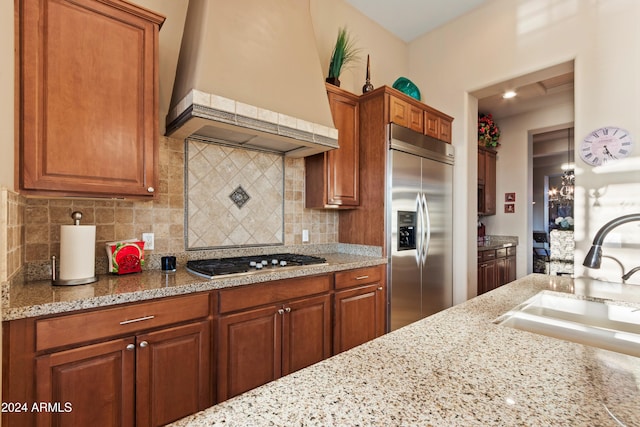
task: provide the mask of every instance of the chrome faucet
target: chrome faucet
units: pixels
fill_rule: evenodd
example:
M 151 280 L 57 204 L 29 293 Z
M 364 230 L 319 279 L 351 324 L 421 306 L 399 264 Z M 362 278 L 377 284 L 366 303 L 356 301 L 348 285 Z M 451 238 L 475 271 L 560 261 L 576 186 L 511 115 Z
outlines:
M 640 221 L 640 213 L 635 213 L 626 215 L 613 219 L 600 228 L 593 239 L 592 246 L 584 260 L 583 266 L 590 268 L 599 269 L 601 264 L 602 254 L 602 244 L 607 234 L 612 230 L 620 225 L 630 222 Z M 628 279 L 633 274 L 640 269 L 640 267 L 636 267 L 622 276 L 623 281 Z

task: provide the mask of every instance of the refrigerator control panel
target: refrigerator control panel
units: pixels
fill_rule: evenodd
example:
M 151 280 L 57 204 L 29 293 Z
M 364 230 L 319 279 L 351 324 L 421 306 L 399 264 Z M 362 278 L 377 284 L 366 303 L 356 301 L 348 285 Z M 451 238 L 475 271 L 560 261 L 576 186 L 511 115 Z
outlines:
M 397 250 L 399 251 L 416 249 L 416 219 L 417 213 L 412 211 L 398 211 L 398 222 L 397 220 L 398 228 L 397 232 L 398 238 L 398 245 Z

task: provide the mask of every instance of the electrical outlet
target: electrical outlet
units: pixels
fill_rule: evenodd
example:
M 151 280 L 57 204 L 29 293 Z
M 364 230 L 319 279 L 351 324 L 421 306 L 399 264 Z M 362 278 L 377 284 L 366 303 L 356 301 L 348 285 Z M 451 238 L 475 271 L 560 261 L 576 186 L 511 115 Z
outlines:
M 302 232 L 302 242 L 309 242 L 309 230 L 307 229 L 303 229 Z
M 142 235 L 142 239 L 145 243 L 144 249 L 149 250 L 153 250 L 154 248 L 154 233 L 143 233 Z

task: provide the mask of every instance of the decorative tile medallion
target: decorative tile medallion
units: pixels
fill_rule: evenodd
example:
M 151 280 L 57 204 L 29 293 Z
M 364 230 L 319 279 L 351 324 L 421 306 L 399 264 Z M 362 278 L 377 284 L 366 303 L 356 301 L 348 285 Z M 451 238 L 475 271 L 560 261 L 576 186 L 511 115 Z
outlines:
M 250 199 L 250 197 L 241 186 L 238 186 L 229 196 L 238 208 L 242 208 L 246 202 Z

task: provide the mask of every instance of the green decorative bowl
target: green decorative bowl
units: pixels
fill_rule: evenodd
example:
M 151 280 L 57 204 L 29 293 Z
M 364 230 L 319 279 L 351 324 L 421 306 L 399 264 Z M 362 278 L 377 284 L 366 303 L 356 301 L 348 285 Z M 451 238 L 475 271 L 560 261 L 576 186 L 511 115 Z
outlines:
M 420 91 L 416 85 L 410 80 L 405 77 L 400 77 L 393 83 L 392 87 L 419 101 L 421 100 L 421 96 Z

